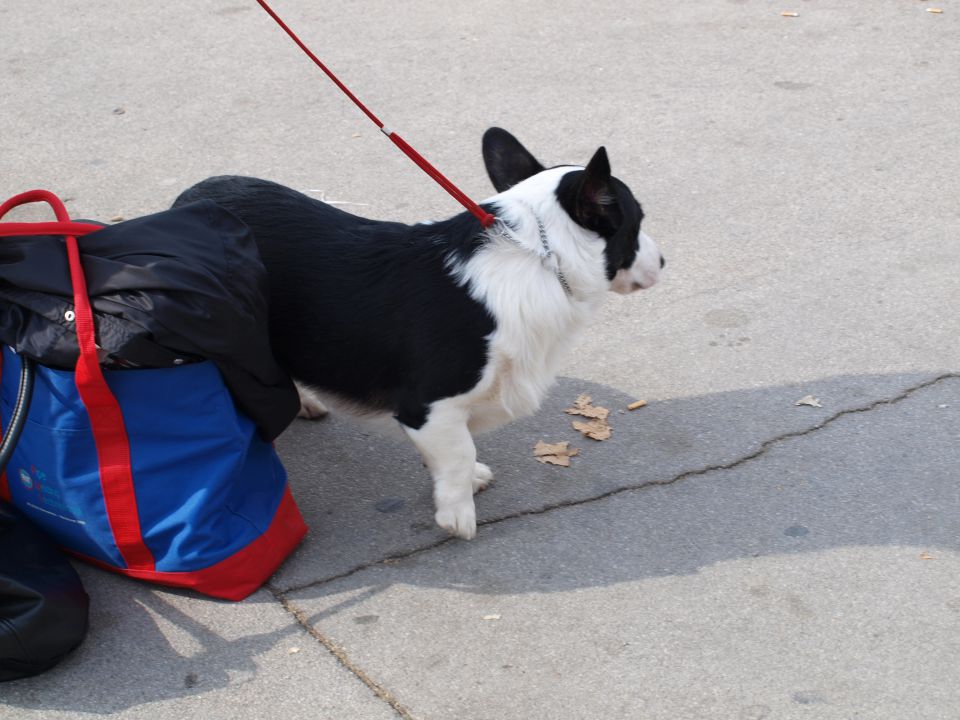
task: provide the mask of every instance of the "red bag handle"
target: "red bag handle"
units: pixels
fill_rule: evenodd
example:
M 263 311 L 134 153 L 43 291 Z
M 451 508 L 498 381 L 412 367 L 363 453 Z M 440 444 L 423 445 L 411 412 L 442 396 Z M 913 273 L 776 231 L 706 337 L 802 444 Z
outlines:
M 10 210 L 18 206 L 35 202 L 46 202 L 53 210 L 58 221 L 70 221 L 69 215 L 63 203 L 58 196 L 49 191 L 39 189 L 35 189 L 14 196 L 9 199 L 0 205 L 0 218 L 7 214 Z
M 71 221 L 64 204 L 56 195 L 46 190 L 36 189 L 19 194 L 12 197 L 0 205 L 0 220 L 14 208 L 26 204 L 37 202 L 46 202 L 54 212 L 57 218 L 57 222 L 10 222 L 0 223 L 0 237 L 13 236 L 61 235 L 77 237 L 102 229 L 101 225 Z
M 0 205 L 0 218 L 16 206 L 37 202 L 46 202 L 53 210 L 58 222 L 24 223 L 0 223 L 0 236 L 53 234 L 65 236 L 74 298 L 75 326 L 80 351 L 75 371 L 75 381 L 82 401 L 88 413 L 99 460 L 101 485 L 109 521 L 118 549 L 129 569 L 155 570 L 154 557 L 144 543 L 141 532 L 132 475 L 129 441 L 119 404 L 107 384 L 100 367 L 95 338 L 95 326 L 76 237 L 101 229 L 99 225 L 72 222 L 62 201 L 52 192 L 37 189 L 16 195 Z
M 55 222 L 12 222 L 0 223 L 0 237 L 13 236 L 71 235 L 77 237 L 86 235 L 102 228 L 104 226 L 72 221 L 57 221 Z

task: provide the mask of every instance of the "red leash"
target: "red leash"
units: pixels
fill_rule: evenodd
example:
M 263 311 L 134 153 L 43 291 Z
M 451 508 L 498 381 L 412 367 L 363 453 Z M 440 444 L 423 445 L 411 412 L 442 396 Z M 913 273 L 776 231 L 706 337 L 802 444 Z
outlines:
M 256 0 L 260 5 L 304 52 L 357 106 L 394 144 L 478 219 L 483 227 L 490 227 L 497 219 L 473 201 L 395 132 L 386 127 L 336 76 L 332 71 L 327 68 L 271 8 L 264 0 Z

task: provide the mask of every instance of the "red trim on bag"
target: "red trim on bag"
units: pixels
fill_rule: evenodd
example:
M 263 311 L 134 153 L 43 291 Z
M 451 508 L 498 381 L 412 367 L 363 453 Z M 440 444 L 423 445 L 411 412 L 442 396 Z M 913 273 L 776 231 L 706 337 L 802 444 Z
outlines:
M 75 370 L 76 385 L 90 420 L 99 462 L 101 484 L 109 522 L 116 544 L 128 568 L 150 572 L 155 569 L 154 557 L 143 541 L 132 473 L 129 442 L 121 409 L 118 402 L 110 390 L 100 368 L 95 339 L 94 320 L 81 264 L 78 245 L 75 236 L 66 236 L 66 242 L 74 294 L 75 326 L 80 352 Z
M 257 590 L 273 574 L 283 561 L 300 543 L 308 530 L 288 486 L 272 521 L 266 532 L 237 553 L 208 568 L 189 572 L 167 572 L 125 568 L 120 568 L 67 549 L 68 553 L 94 566 L 137 579 L 174 587 L 186 588 L 210 596 L 233 601 L 242 600 Z

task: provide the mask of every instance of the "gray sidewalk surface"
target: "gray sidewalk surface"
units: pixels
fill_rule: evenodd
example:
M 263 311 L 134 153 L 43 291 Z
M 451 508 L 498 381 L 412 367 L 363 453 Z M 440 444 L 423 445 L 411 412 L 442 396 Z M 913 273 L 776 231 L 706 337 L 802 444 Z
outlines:
M 474 542 L 449 539 L 433 525 L 429 478 L 408 443 L 343 416 L 294 423 L 277 443 L 311 534 L 264 588 L 241 603 L 220 602 L 79 567 L 92 601 L 92 629 L 83 647 L 45 676 L 0 685 L 0 718 L 305 718 L 754 720 L 795 718 L 895 720 L 960 719 L 960 92 L 960 5 L 954 0 L 860 2 L 715 0 L 693 3 L 313 3 L 276 0 L 275 7 L 372 109 L 478 200 L 492 193 L 480 160 L 479 137 L 490 124 L 508 128 L 547 164 L 584 163 L 601 143 L 646 210 L 645 226 L 669 260 L 662 285 L 634 297 L 611 297 L 594 327 L 572 349 L 562 375 L 540 413 L 479 439 L 480 457 L 496 472 L 493 486 L 477 498 L 480 530 Z M 211 174 L 266 176 L 370 217 L 415 221 L 452 215 L 460 208 L 381 137 L 250 0 L 148 3 L 61 0 L 0 5 L 0 196 L 42 186 L 66 197 L 73 216 L 107 220 L 163 210 L 182 189 Z M 613 438 L 600 443 L 579 436 L 564 411 L 584 391 L 612 412 Z M 532 446 L 566 439 L 582 451 L 567 469 L 536 463 Z M 809 394 L 821 407 L 795 404 Z

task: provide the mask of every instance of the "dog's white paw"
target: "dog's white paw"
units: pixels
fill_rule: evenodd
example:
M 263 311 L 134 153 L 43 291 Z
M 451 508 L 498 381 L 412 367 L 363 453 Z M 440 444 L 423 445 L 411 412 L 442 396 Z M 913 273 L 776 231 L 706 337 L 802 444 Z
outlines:
M 435 520 L 439 526 L 454 535 L 469 540 L 476 536 L 476 513 L 473 498 L 446 506 L 437 510 Z
M 300 402 L 300 410 L 297 417 L 313 420 L 323 418 L 329 414 L 329 410 L 325 404 L 314 394 L 305 388 L 297 386 Z
M 475 470 L 474 477 L 472 481 L 473 493 L 475 494 L 484 490 L 488 487 L 493 478 L 492 470 L 485 464 L 477 462 L 475 465 Z
M 321 402 L 316 401 L 312 402 L 301 402 L 301 407 L 297 417 L 313 420 L 325 417 L 329 414 L 329 409 Z

